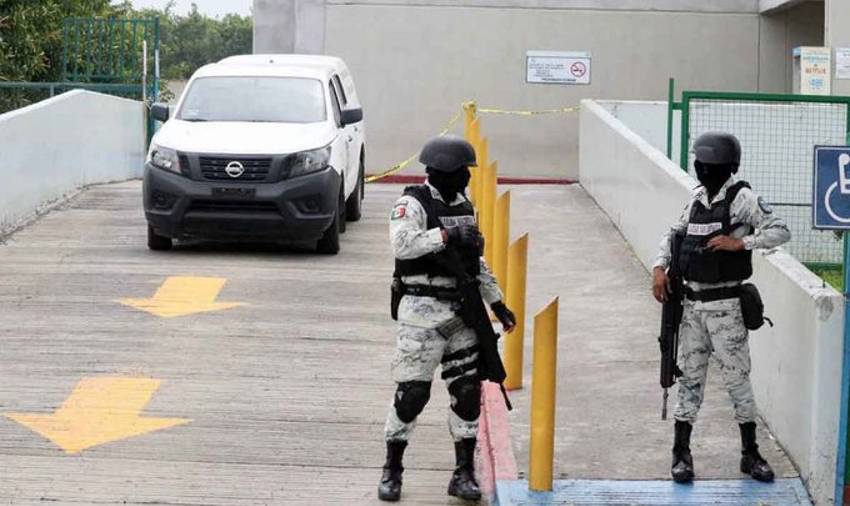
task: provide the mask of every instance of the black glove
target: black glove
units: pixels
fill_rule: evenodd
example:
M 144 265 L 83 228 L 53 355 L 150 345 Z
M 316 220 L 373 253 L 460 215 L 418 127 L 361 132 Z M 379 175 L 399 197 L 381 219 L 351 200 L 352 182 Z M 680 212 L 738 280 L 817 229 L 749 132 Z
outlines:
M 513 312 L 501 301 L 497 301 L 490 305 L 491 309 L 504 328 L 506 332 L 511 332 L 516 325 L 516 318 Z
M 484 239 L 476 225 L 470 224 L 462 224 L 447 228 L 448 243 L 461 246 L 474 247 L 479 249 L 483 249 Z

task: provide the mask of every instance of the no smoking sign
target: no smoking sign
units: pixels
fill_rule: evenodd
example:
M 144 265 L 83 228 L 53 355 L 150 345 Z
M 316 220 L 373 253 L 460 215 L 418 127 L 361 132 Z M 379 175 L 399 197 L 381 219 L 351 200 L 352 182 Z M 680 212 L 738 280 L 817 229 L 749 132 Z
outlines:
M 589 53 L 582 52 L 528 51 L 526 57 L 526 83 L 551 84 L 578 85 L 589 85 L 591 81 L 591 57 Z
M 570 70 L 573 76 L 577 78 L 582 78 L 586 74 L 587 70 L 587 66 L 582 62 L 576 62 L 571 65 Z

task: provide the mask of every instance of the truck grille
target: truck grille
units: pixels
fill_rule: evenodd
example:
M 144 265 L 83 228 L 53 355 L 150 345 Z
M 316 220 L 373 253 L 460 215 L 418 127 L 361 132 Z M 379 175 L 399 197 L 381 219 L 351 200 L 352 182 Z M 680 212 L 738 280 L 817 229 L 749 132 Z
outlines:
M 280 214 L 279 210 L 276 204 L 272 202 L 254 201 L 249 201 L 207 200 L 195 200 L 191 204 L 187 212 L 212 213 L 218 212 L 241 213 L 246 213 L 250 214 L 261 213 Z
M 268 182 L 272 163 L 272 158 L 240 158 L 200 156 L 199 161 L 202 175 L 205 180 L 224 182 Z M 227 173 L 226 167 L 233 162 L 237 162 L 242 165 L 244 172 L 236 178 Z

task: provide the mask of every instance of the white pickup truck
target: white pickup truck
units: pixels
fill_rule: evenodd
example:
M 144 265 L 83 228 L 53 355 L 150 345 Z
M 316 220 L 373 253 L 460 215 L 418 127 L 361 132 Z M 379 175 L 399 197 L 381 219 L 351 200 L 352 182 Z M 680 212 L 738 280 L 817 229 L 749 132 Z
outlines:
M 316 241 L 318 252 L 332 254 L 339 252 L 339 234 L 345 231 L 345 222 L 359 220 L 364 192 L 365 136 L 363 114 L 349 70 L 341 59 L 327 56 L 287 55 L 246 55 L 231 57 L 203 67 L 192 76 L 173 112 L 164 104 L 153 104 L 150 114 L 164 124 L 153 137 L 144 170 L 144 208 L 148 226 L 148 248 L 155 250 L 170 249 L 173 239 Z

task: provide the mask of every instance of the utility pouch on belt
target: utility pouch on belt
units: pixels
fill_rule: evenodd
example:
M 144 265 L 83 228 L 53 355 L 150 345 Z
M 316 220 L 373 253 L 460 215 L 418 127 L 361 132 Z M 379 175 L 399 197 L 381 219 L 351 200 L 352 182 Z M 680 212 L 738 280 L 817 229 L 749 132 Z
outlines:
M 772 322 L 764 316 L 764 305 L 757 287 L 753 284 L 747 283 L 739 287 L 740 294 L 739 295 L 744 323 L 746 328 L 750 330 L 756 330 L 762 327 L 766 320 L 773 326 Z
M 400 277 L 394 277 L 391 287 L 391 316 L 393 320 L 398 320 L 398 310 L 401 300 L 404 295 L 404 285 Z

